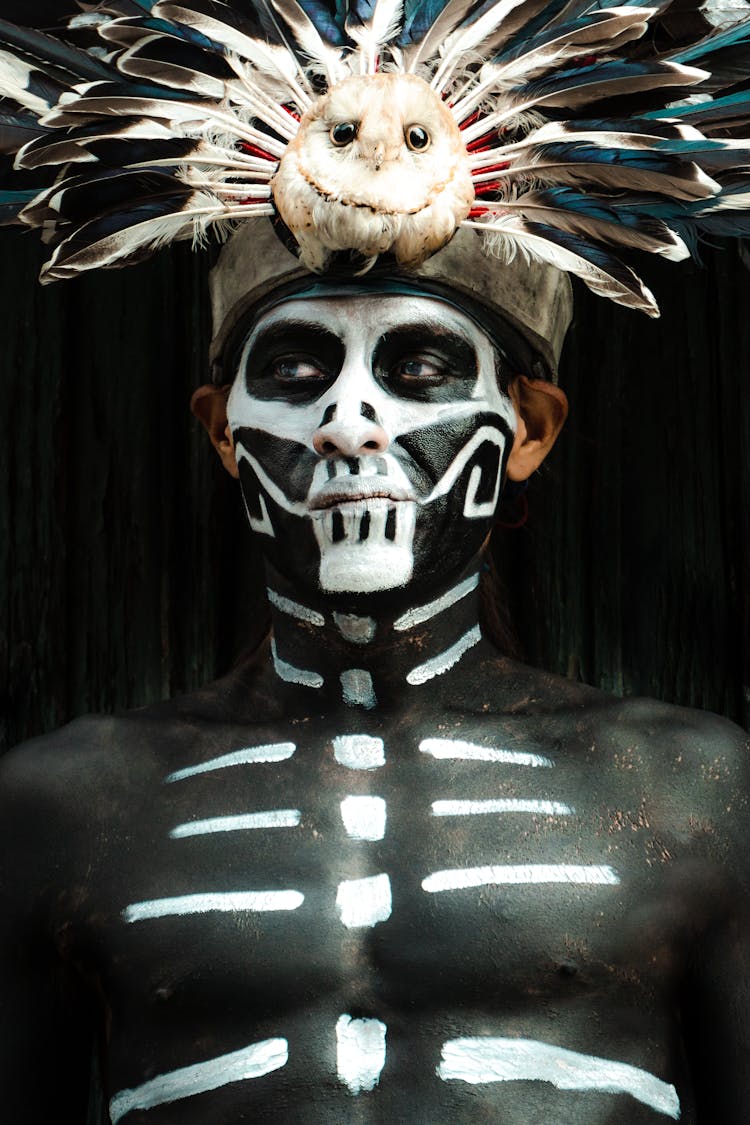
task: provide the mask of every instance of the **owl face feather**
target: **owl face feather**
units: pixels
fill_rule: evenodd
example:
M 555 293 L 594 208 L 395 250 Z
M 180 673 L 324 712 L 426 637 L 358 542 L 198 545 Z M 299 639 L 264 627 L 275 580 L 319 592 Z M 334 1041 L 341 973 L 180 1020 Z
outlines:
M 466 150 L 458 128 L 449 110 L 424 80 L 415 75 L 387 74 L 348 77 L 317 100 L 301 119 L 299 132 L 287 147 L 271 186 L 280 216 L 298 240 L 303 262 L 311 269 L 323 269 L 332 251 L 353 249 L 369 259 L 391 250 L 403 265 L 415 266 L 446 243 L 470 210 L 474 195 Z

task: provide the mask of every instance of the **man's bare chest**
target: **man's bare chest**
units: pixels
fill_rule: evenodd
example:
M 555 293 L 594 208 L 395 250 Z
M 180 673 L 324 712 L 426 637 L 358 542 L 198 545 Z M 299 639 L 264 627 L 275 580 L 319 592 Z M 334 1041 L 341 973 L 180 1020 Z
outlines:
M 646 785 L 631 771 L 602 767 L 596 756 L 522 723 L 501 729 L 487 720 L 461 717 L 429 727 L 375 725 L 337 730 L 311 722 L 273 731 L 250 728 L 184 751 L 142 795 L 137 817 L 123 807 L 87 890 L 87 905 L 96 919 L 100 967 L 117 995 L 117 966 L 126 966 L 153 993 L 194 992 L 196 1002 L 225 992 L 255 1007 L 272 995 L 274 1004 L 339 996 L 351 1004 L 385 1003 L 410 1009 L 441 999 L 497 1010 L 520 1003 L 531 992 L 555 996 L 611 981 L 614 964 L 628 965 L 629 925 L 634 903 L 668 913 L 661 878 L 664 846 L 649 819 Z M 646 968 L 638 983 L 659 987 Z

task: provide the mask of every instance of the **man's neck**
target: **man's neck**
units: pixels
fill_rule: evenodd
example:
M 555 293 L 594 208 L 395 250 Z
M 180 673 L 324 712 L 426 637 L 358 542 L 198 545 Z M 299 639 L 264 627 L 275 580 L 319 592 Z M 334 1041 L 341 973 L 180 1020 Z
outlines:
M 276 675 L 286 683 L 310 689 L 317 705 L 334 707 L 342 704 L 367 711 L 395 705 L 416 690 L 428 691 L 432 680 L 450 673 L 481 638 L 478 621 L 479 561 L 473 568 L 451 584 L 410 605 L 400 604 L 397 612 L 380 611 L 376 617 L 347 611 L 333 604 L 311 603 L 290 588 L 278 575 L 268 575 L 268 593 L 273 621 L 272 655 Z

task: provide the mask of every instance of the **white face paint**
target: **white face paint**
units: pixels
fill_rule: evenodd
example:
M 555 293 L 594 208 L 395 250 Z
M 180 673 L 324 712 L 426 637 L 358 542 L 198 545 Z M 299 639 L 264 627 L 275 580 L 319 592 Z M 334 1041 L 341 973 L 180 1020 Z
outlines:
M 478 551 L 491 524 L 516 423 L 512 403 L 497 385 L 497 351 L 485 333 L 463 312 L 436 298 L 419 296 L 363 295 L 346 298 L 320 297 L 287 301 L 259 317 L 244 345 L 227 408 L 248 514 L 270 561 L 289 580 L 314 593 L 372 594 L 411 585 L 417 594 L 461 571 Z

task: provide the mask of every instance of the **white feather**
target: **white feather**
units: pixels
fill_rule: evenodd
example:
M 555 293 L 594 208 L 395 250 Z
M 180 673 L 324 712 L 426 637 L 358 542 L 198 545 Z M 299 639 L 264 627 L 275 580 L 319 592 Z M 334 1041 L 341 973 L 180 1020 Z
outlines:
M 499 219 L 492 223 L 466 221 L 462 225 L 477 228 L 484 233 L 483 241 L 485 252 L 509 264 L 519 253 L 527 262 L 535 260 L 546 263 L 580 278 L 597 295 L 608 297 L 620 304 L 646 312 L 650 317 L 659 317 L 659 311 L 654 296 L 632 271 L 622 267 L 633 280 L 633 290 L 613 276 L 573 251 L 550 242 L 545 238 L 526 229 L 522 220 L 512 216 Z
M 523 0 L 499 0 L 496 4 L 466 28 L 461 28 L 447 37 L 440 51 L 441 61 L 430 83 L 435 90 L 442 91 L 455 69 L 467 54 L 477 51 L 483 41 Z
M 347 19 L 346 30 L 350 39 L 356 43 L 359 49 L 360 74 L 373 74 L 377 72 L 379 58 L 384 46 L 400 31 L 403 6 L 403 0 L 377 0 L 371 20 L 363 24 L 354 24 Z

